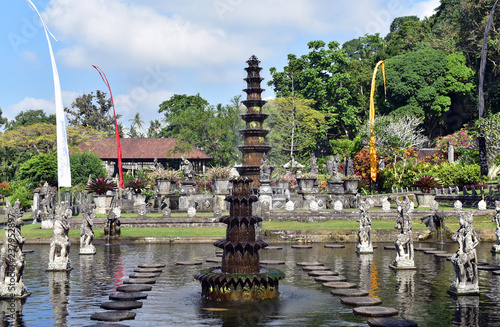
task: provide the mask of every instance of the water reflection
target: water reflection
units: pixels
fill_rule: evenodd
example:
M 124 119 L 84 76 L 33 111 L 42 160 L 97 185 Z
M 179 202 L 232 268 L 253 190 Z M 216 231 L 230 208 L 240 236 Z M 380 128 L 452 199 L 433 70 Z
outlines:
M 455 316 L 452 322 L 452 326 L 465 326 L 472 327 L 479 326 L 479 297 L 475 296 L 462 296 L 454 298 L 456 305 Z
M 417 271 L 414 270 L 395 270 L 396 278 L 396 285 L 395 289 L 396 293 L 396 297 L 399 304 L 399 308 L 400 316 L 406 319 L 410 319 L 413 314 L 415 287 L 414 277 Z
M 61 271 L 48 271 L 49 287 L 49 292 L 54 314 L 55 320 L 55 326 L 60 327 L 67 326 L 68 318 L 69 314 L 68 309 L 68 298 L 70 293 L 69 272 Z
M 23 320 L 22 312 L 24 303 L 26 302 L 26 298 L 22 299 L 2 300 L 0 302 L 0 326 L 17 326 L 21 327 L 26 326 Z

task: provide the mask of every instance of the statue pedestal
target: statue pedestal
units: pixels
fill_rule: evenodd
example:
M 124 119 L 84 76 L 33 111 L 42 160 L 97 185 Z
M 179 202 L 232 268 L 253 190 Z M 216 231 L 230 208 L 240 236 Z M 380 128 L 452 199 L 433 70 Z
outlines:
M 478 296 L 480 295 L 479 288 L 478 284 L 461 284 L 457 285 L 454 283 L 450 285 L 450 289 L 446 292 L 449 294 L 455 296 Z
M 69 259 L 66 261 L 59 260 L 55 259 L 57 260 L 53 262 L 49 262 L 48 267 L 46 270 L 47 271 L 67 271 L 72 270 L 71 263 Z
M 180 195 L 187 195 L 187 196 L 196 194 L 195 181 L 185 180 L 181 182 L 180 191 Z
M 19 299 L 23 299 L 32 294 L 28 292 L 21 278 L 19 282 L 11 283 L 10 282 L 10 277 L 7 277 L 3 284 L 0 287 L 0 300 Z
M 389 265 L 390 268 L 394 270 L 416 270 L 415 263 L 414 265 L 414 260 L 402 258 L 395 260 L 392 265 Z
M 360 254 L 372 254 L 373 252 L 373 248 L 372 244 L 364 243 L 362 244 L 358 244 L 356 248 L 356 252 Z
M 96 252 L 96 248 L 91 244 L 89 245 L 85 245 L 87 246 L 80 247 L 80 251 L 79 254 L 82 255 L 94 255 Z
M 272 198 L 273 193 L 272 189 L 270 185 L 270 181 L 268 180 L 262 180 L 261 179 L 260 184 L 258 191 L 259 197 L 259 204 L 262 206 L 263 203 L 266 202 L 268 203 L 268 208 L 272 208 L 273 206 L 273 196 Z

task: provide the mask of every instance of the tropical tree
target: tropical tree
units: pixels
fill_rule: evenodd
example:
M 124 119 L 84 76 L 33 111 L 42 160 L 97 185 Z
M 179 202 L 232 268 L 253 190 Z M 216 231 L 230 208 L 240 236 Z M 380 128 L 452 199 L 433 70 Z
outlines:
M 47 182 L 51 185 L 57 185 L 57 159 L 56 155 L 52 154 L 41 154 L 32 157 L 21 165 L 19 169 L 18 180 L 26 180 L 30 181 L 33 186 L 41 184 Z
M 150 138 L 157 138 L 162 128 L 161 122 L 157 119 L 150 121 L 150 125 L 147 132 L 147 137 Z
M 72 183 L 74 185 L 85 185 L 88 180 L 90 174 L 94 178 L 105 178 L 107 175 L 106 169 L 103 167 L 103 163 L 101 159 L 96 155 L 92 153 L 84 152 L 74 153 L 70 154 L 70 160 Z
M 134 138 L 144 138 L 146 134 L 142 133 L 142 128 L 144 123 L 145 122 L 141 120 L 139 111 L 137 112 L 134 117 L 135 118 L 128 120 L 131 122 L 131 126 L 129 132 L 129 137 Z
M 45 123 L 49 124 L 56 125 L 56 114 L 51 114 L 47 115 L 43 110 L 27 110 L 26 112 L 22 111 L 16 115 L 14 119 L 6 124 L 5 130 L 8 131 L 14 130 L 22 126 L 27 126 L 32 125 L 38 123 Z

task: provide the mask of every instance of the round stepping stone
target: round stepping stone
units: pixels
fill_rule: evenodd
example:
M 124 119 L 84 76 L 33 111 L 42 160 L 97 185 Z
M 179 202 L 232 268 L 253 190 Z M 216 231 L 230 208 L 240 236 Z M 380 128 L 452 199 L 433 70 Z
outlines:
M 160 276 L 160 273 L 133 273 L 128 276 L 131 278 L 154 278 Z
M 435 250 L 431 250 L 429 251 L 424 251 L 425 254 L 439 254 L 448 253 L 447 251 Z
M 430 251 L 437 250 L 436 248 L 426 247 L 416 247 L 415 249 L 414 247 L 414 251 Z
M 315 281 L 322 282 L 342 282 L 348 280 L 343 276 L 334 275 L 330 276 L 325 276 L 315 277 Z
M 316 276 L 334 276 L 338 273 L 330 271 L 329 271 L 311 271 L 307 273 L 309 274 L 307 275 L 315 277 Z
M 146 299 L 148 295 L 147 293 L 137 292 L 125 292 L 123 293 L 113 293 L 109 295 L 109 300 L 116 301 L 133 301 L 142 299 Z
M 285 261 L 275 260 L 264 260 L 259 262 L 261 263 L 259 264 L 268 265 L 280 265 L 285 264 Z
M 384 246 L 384 250 L 395 250 L 396 249 L 395 246 Z
M 216 257 L 222 257 L 223 255 L 223 251 L 216 251 Z
M 325 264 L 318 262 L 297 262 L 296 265 L 299 266 L 322 266 Z
M 314 246 L 310 245 L 293 245 L 290 247 L 297 249 L 310 249 Z
M 394 309 L 395 308 L 376 306 L 363 306 L 359 307 L 353 308 L 353 313 L 359 315 L 363 316 L 378 317 L 384 317 L 393 316 L 398 314 L 398 310 Z
M 332 288 L 353 288 L 357 287 L 357 285 L 349 282 L 328 282 L 321 284 L 325 287 Z
M 23 250 L 22 252 L 23 254 L 32 253 L 35 251 L 33 250 Z
M 263 249 L 265 250 L 281 250 L 284 248 L 280 246 L 268 246 Z
M 143 273 L 159 273 L 163 272 L 163 270 L 158 268 L 138 268 L 134 269 L 134 272 Z
M 100 305 L 101 309 L 112 310 L 128 310 L 140 308 L 142 307 L 143 303 L 139 301 L 114 301 L 110 302 L 105 302 Z
M 345 248 L 345 245 L 341 244 L 327 244 L 323 246 L 326 248 Z
M 305 271 L 327 271 L 332 270 L 328 267 L 322 266 L 302 266 L 302 269 Z
M 125 279 L 123 280 L 123 284 L 152 284 L 156 283 L 156 279 L 154 278 L 128 278 L 130 279 Z
M 90 317 L 91 320 L 106 321 L 120 321 L 125 320 L 134 319 L 136 315 L 136 313 L 127 311 L 107 311 L 103 312 L 93 313 Z
M 106 324 L 96 323 L 98 324 L 87 325 L 84 327 L 130 327 L 129 325 L 117 324 Z
M 417 327 L 418 325 L 415 321 L 409 320 L 402 318 L 397 318 L 391 317 L 393 318 L 370 318 L 367 322 L 369 326 L 374 327 Z
M 500 271 L 492 271 L 492 274 L 497 276 L 500 275 Z
M 176 265 L 201 265 L 202 263 L 202 261 L 194 260 L 190 260 L 186 261 L 182 261 L 176 262 Z
M 221 263 L 222 262 L 222 258 L 220 257 L 216 257 L 214 258 L 208 258 L 207 257 L 206 262 L 218 263 Z
M 164 268 L 165 266 L 165 264 L 141 264 L 137 266 L 140 268 Z
M 347 296 L 353 297 L 354 296 L 365 296 L 369 295 L 368 291 L 357 289 L 348 288 L 346 289 L 332 289 L 331 291 L 332 295 Z
M 378 305 L 382 303 L 382 300 L 376 298 L 370 297 L 364 296 L 366 297 L 345 297 L 341 298 L 341 302 L 345 304 L 359 306 L 371 306 Z
M 452 255 L 453 257 L 453 254 L 449 253 L 438 253 L 434 254 L 435 257 L 442 258 L 451 258 Z
M 500 266 L 496 265 L 478 265 L 477 268 L 478 270 L 495 271 L 496 271 L 500 270 Z
M 140 292 L 149 291 L 153 288 L 152 287 L 151 285 L 124 285 L 117 287 L 116 291 L 117 290 L 119 292 Z

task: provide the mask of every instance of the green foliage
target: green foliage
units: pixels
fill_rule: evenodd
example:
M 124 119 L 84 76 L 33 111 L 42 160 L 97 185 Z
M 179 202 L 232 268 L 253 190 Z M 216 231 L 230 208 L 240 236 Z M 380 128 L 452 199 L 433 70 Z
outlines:
M 433 174 L 440 182 L 444 186 L 461 186 L 473 184 L 477 184 L 481 181 L 480 168 L 478 164 L 466 164 L 444 163 L 439 165 L 437 170 Z
M 136 194 L 139 194 L 143 192 L 147 186 L 148 185 L 147 181 L 142 180 L 138 179 L 134 179 L 136 180 L 128 181 L 125 185 L 125 187 L 132 189 Z
M 388 167 L 380 172 L 381 176 L 382 188 L 386 192 L 391 190 L 392 186 L 402 187 L 404 188 L 408 187 L 412 187 L 414 183 L 417 178 L 421 173 L 416 164 L 416 158 L 408 159 L 406 166 L 404 161 L 397 161 L 393 167 Z
M 75 185 L 79 184 L 84 186 L 88 180 L 90 175 L 95 178 L 102 178 L 107 176 L 107 172 L 103 166 L 102 160 L 96 155 L 92 153 L 83 152 L 79 153 L 74 153 L 70 154 L 70 161 L 72 180 L 72 184 Z
M 10 131 L 18 128 L 22 126 L 27 126 L 32 125 L 38 123 L 44 123 L 49 124 L 56 125 L 56 114 L 51 114 L 47 116 L 43 110 L 27 110 L 26 112 L 22 111 L 18 114 L 17 114 L 13 120 L 8 122 L 5 129 L 6 131 Z
M 362 145 L 362 137 L 359 133 L 353 140 L 349 140 L 345 138 L 333 139 L 329 140 L 333 155 L 334 154 L 339 154 L 342 158 L 348 157 L 352 157 L 356 155 L 361 149 Z
M 219 104 L 216 107 L 210 106 L 208 102 L 199 95 L 194 96 L 182 95 L 177 94 L 161 104 L 158 112 L 164 114 L 166 125 L 157 136 L 162 137 L 175 138 L 183 142 L 177 142 L 175 152 L 179 154 L 185 154 L 189 150 L 191 146 L 201 149 L 205 152 L 213 157 L 215 164 L 224 165 L 233 164 L 238 157 L 236 145 L 237 145 L 239 136 L 238 130 L 241 123 L 239 116 L 240 112 L 239 106 L 240 96 L 234 97 L 231 101 L 230 105 L 223 106 Z
M 10 196 L 12 193 L 12 188 L 10 184 L 8 182 L 4 181 L 0 183 L 0 194 L 6 197 Z
M 113 181 L 106 178 L 95 178 L 97 179 L 93 179 L 85 188 L 85 192 L 86 191 L 90 193 L 95 193 L 98 195 L 104 195 L 109 191 L 113 191 L 117 189 L 117 184 Z
M 435 188 L 436 188 L 440 187 L 440 183 L 432 176 L 428 175 L 423 175 L 412 185 L 416 187 L 417 187 L 424 193 L 429 193 Z
M 28 180 L 18 180 L 11 183 L 13 191 L 12 195 L 10 196 L 9 200 L 12 204 L 18 199 L 20 200 L 21 206 L 24 210 L 31 208 L 33 201 L 33 195 L 34 195 L 32 186 Z
M 49 185 L 57 185 L 58 180 L 57 175 L 57 157 L 52 154 L 41 154 L 32 157 L 21 165 L 17 176 L 18 180 L 27 180 L 33 185 L 43 184 L 43 183 L 48 181 Z

